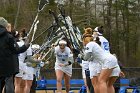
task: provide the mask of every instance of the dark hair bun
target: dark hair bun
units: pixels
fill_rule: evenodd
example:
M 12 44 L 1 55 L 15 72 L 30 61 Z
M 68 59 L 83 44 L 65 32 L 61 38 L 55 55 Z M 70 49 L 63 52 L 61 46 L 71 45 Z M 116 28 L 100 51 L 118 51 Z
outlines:
M 27 36 L 26 29 L 24 27 L 20 32 L 22 33 L 23 37 L 26 37 Z
M 99 26 L 101 27 L 98 27 L 98 32 L 102 34 L 103 34 L 104 30 L 103 31 L 103 26 Z

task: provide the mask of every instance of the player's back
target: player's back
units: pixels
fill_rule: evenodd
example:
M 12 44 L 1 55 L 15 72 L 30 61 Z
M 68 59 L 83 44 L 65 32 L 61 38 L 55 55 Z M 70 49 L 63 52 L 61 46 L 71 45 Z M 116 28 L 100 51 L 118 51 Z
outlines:
M 98 36 L 100 40 L 102 49 L 106 52 L 110 52 L 109 42 L 108 41 L 105 37 L 101 36 Z

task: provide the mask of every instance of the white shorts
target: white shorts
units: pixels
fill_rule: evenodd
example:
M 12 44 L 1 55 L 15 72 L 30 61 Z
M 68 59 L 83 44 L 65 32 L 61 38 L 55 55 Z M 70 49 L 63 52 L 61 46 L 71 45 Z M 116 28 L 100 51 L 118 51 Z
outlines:
M 14 76 L 17 77 L 21 77 L 22 78 L 26 70 L 26 63 L 19 62 L 19 73 Z
M 117 67 L 113 69 L 112 74 L 111 73 L 110 77 L 115 76 L 119 77 L 119 75 L 121 71 L 119 65 Z
M 35 68 L 31 67 L 26 66 L 26 71 L 23 76 L 22 79 L 25 80 L 33 80 L 34 69 Z
M 98 75 L 100 72 L 101 67 L 100 67 L 99 63 L 92 61 L 93 62 L 89 62 L 90 77 L 91 79 L 95 76 L 99 76 Z
M 111 55 L 109 56 L 108 57 L 108 58 L 104 60 L 104 62 L 100 65 L 102 65 L 102 69 L 112 69 L 117 67 L 118 65 L 117 58 L 115 56 Z
M 19 73 L 14 76 L 16 77 L 20 77 L 24 80 L 33 80 L 34 68 L 30 67 L 28 67 L 27 68 L 26 63 L 19 63 Z
M 72 65 L 71 65 L 64 67 L 59 66 L 59 63 L 56 62 L 55 65 L 55 70 L 60 70 L 64 72 L 66 74 L 71 77 L 72 75 Z
M 82 69 L 82 75 L 83 79 L 86 78 L 85 69 Z
M 86 76 L 85 70 L 89 69 L 89 62 L 87 61 L 83 61 L 82 59 L 82 73 L 83 79 L 87 77 Z
M 102 66 L 99 62 L 98 64 L 97 73 L 100 74 L 102 69 Z

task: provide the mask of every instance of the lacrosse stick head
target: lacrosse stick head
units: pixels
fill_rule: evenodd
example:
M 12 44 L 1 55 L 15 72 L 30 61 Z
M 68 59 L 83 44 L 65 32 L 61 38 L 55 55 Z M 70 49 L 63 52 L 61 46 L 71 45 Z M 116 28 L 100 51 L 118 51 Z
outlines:
M 38 11 L 40 11 L 44 9 L 45 5 L 49 3 L 49 0 L 40 0 L 39 2 Z
M 35 54 L 35 50 L 36 51 L 41 48 L 40 47 L 38 44 L 32 44 L 31 49 L 32 47 L 32 49 Z

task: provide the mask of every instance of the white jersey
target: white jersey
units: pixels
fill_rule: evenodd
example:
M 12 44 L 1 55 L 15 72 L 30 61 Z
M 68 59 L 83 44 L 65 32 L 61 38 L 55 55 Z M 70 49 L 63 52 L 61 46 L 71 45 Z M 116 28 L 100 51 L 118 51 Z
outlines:
M 22 77 L 22 79 L 33 80 L 33 75 L 30 73 L 33 72 L 31 69 L 27 69 L 29 68 L 27 67 L 25 62 L 24 62 L 27 55 L 32 55 L 32 50 L 30 46 L 25 52 L 18 54 L 19 66 L 19 73 L 15 75 L 17 76 L 15 77 Z M 17 43 L 19 46 L 20 47 L 24 45 L 24 41 L 20 40 L 22 41 L 17 42 Z
M 32 56 L 32 48 L 30 47 L 26 50 L 26 54 L 30 56 Z
M 63 64 L 67 62 L 68 62 L 69 58 L 69 57 L 73 57 L 73 55 L 69 47 L 65 47 L 65 51 L 63 52 L 62 53 L 59 46 L 57 46 L 56 48 L 55 46 L 55 50 L 56 62 L 59 63 L 63 63 Z
M 55 48 L 55 53 L 56 59 L 55 66 L 55 70 L 61 70 L 62 71 L 71 77 L 72 73 L 72 65 L 71 65 L 64 67 L 59 66 L 60 63 L 65 64 L 67 64 L 69 60 L 69 57 L 73 57 L 73 55 L 69 47 L 65 47 L 65 51 L 63 52 L 62 53 L 59 46 L 58 46 L 56 47 Z
M 109 52 L 110 54 L 110 49 L 108 40 L 104 37 L 102 36 L 98 36 L 99 38 L 100 43 L 101 41 L 101 45 L 102 49 L 106 52 Z
M 85 54 L 86 53 L 87 53 L 91 52 L 92 54 L 93 59 L 97 61 L 98 63 L 98 61 L 102 63 L 102 61 L 103 63 L 105 59 L 110 55 L 112 55 L 110 53 L 106 53 L 96 42 L 89 42 L 86 46 Z
M 25 52 L 19 54 L 18 56 L 19 62 L 24 62 L 27 55 L 32 55 L 32 50 L 30 46 Z M 24 41 L 20 40 L 22 41 L 17 42 L 17 43 L 19 46 L 20 47 L 24 45 Z
M 24 63 L 24 62 L 26 55 L 26 51 L 17 55 L 19 56 L 18 57 L 19 63 Z M 22 40 L 16 43 L 20 46 L 18 47 L 20 47 L 24 45 L 24 41 Z

